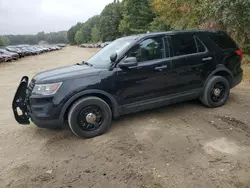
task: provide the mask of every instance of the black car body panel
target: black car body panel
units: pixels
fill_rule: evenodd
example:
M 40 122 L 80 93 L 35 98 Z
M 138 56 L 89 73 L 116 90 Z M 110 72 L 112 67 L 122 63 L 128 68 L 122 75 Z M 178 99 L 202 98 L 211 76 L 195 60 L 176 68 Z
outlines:
M 98 63 L 106 60 L 104 57 L 98 60 L 96 64 L 91 65 L 92 59 L 87 63 L 79 64 L 55 69 L 42 72 L 34 76 L 27 89 L 26 100 L 27 114 L 36 125 L 42 127 L 50 127 L 62 125 L 72 104 L 79 99 L 85 96 L 96 96 L 101 98 L 109 104 L 115 118 L 121 115 L 192 99 L 199 98 L 207 81 L 211 76 L 218 75 L 226 76 L 232 88 L 240 83 L 242 79 L 241 59 L 237 53 L 238 47 L 230 43 L 235 48 L 229 49 L 222 49 L 210 39 L 214 34 L 224 35 L 225 33 L 221 31 L 170 31 L 172 32 L 151 33 L 121 38 L 115 42 L 123 44 L 116 54 L 117 57 L 115 62 L 108 62 L 107 67 Z M 141 50 L 141 54 L 147 54 L 140 56 L 138 65 L 120 69 L 119 64 L 123 62 L 126 57 L 132 57 L 138 48 L 146 48 L 149 43 L 154 45 L 153 51 Z M 51 95 L 37 95 L 32 92 L 35 85 L 44 84 L 52 84 L 62 82 L 62 84 L 55 94 Z M 152 58 L 143 61 L 143 56 Z M 111 44 L 102 50 L 108 50 Z M 14 97 L 14 104 L 17 98 L 18 97 Z M 22 124 L 20 120 L 17 121 Z
M 93 76 L 99 73 L 100 71 L 100 69 L 96 69 L 88 66 L 86 65 L 71 65 L 73 66 L 68 66 L 54 69 L 50 70 L 44 71 L 34 76 L 34 78 L 39 84 L 46 83 L 50 82 L 51 83 L 59 81 L 64 81 L 64 80 L 77 78 L 86 77 L 89 75 Z

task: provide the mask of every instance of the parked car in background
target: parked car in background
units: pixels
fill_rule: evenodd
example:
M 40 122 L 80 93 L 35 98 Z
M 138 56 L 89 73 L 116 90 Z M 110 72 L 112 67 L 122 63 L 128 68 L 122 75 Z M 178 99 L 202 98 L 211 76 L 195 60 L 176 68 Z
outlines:
M 1 52 L 4 54 L 10 55 L 12 58 L 12 60 L 16 60 L 19 59 L 19 54 L 14 52 L 10 52 L 5 49 L 0 49 L 0 53 Z
M 61 47 L 62 48 L 68 46 L 65 44 L 58 44 L 57 46 Z
M 17 46 L 16 48 L 20 50 L 21 50 L 21 51 L 24 55 L 25 56 L 33 55 L 32 54 L 28 49 L 27 51 L 26 47 Z
M 85 48 L 102 48 L 109 44 L 109 42 L 104 42 L 106 43 L 99 43 L 91 44 L 87 43 L 89 44 L 85 43 L 81 44 L 78 46 Z
M 35 55 L 35 52 L 28 47 L 22 47 L 20 48 L 24 51 L 27 56 L 31 55 Z
M 33 50 L 35 50 L 37 54 L 39 54 L 43 53 L 41 49 L 36 46 L 33 46 Z
M 63 48 L 61 47 L 56 45 L 56 47 L 55 45 L 56 50 L 61 50 Z
M 45 47 L 49 50 L 47 51 L 54 51 L 55 50 L 53 46 L 47 46 Z
M 4 56 L 3 58 L 2 54 L 0 54 L 0 63 L 5 61 Z
M 2 52 L 0 52 L 0 54 L 2 57 L 4 61 L 4 62 L 8 62 L 13 60 L 12 56 L 4 53 Z
M 102 49 L 103 48 L 107 46 L 107 45 L 111 43 L 112 42 L 105 42 L 100 45 Z
M 101 46 L 101 48 L 104 48 L 105 47 L 105 43 L 102 43 Z
M 44 51 L 45 52 L 49 52 L 50 50 L 48 47 L 44 46 L 42 46 L 42 48 Z
M 14 45 L 0 48 L 1 55 L 0 62 L 4 62 L 13 60 L 17 60 L 19 58 L 31 55 L 38 55 L 45 52 L 48 52 L 52 51 L 59 50 L 66 46 L 66 44 L 56 44 L 54 45 Z
M 11 52 L 18 53 L 19 55 L 19 57 L 24 57 L 25 55 L 25 53 L 20 49 L 16 47 L 10 46 L 12 47 L 6 47 L 6 51 L 7 50 Z

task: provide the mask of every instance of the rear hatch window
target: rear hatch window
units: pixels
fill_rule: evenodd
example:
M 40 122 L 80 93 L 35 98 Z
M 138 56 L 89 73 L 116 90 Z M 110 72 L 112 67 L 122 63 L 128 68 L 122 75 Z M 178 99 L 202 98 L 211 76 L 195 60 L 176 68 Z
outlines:
M 236 43 L 225 33 L 218 33 L 214 34 L 210 36 L 211 40 L 212 40 L 222 49 L 238 49 L 238 47 Z

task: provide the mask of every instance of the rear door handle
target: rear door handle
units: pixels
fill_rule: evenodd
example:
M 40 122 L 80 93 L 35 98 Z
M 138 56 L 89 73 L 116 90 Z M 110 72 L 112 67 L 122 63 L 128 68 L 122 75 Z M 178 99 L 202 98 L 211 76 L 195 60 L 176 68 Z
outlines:
M 156 67 L 155 66 L 155 70 L 163 71 L 161 70 L 166 69 L 169 67 L 166 65 L 162 65 L 164 66 Z
M 202 61 L 207 61 L 212 60 L 212 57 L 205 57 L 207 58 L 203 58 Z

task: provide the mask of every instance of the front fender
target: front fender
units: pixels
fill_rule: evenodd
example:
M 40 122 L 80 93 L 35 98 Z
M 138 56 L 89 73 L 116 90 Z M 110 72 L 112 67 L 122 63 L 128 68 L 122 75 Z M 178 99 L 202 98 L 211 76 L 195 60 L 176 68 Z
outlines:
M 91 96 L 101 95 L 107 97 L 111 102 L 113 115 L 115 118 L 119 116 L 120 114 L 117 101 L 115 99 L 112 95 L 104 91 L 96 89 L 90 89 L 88 90 L 82 91 L 72 96 L 64 105 L 61 112 L 60 117 L 60 118 L 64 118 L 64 116 L 69 107 L 77 100 L 85 96 Z

